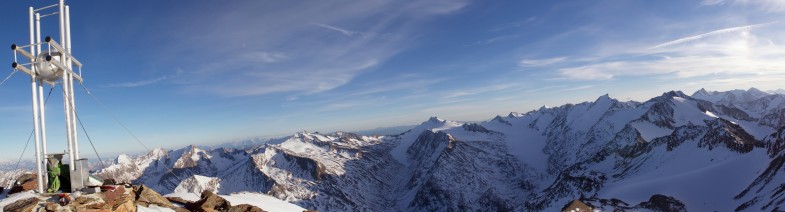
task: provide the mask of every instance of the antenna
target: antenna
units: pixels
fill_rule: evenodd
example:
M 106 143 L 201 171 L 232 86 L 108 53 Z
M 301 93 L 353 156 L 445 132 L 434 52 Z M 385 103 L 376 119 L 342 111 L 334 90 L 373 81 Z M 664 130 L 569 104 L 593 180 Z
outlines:
M 22 46 L 14 44 L 10 47 L 14 53 L 14 61 L 11 65 L 15 70 L 19 70 L 31 76 L 32 100 L 35 146 L 35 158 L 38 187 L 38 192 L 43 193 L 46 180 L 44 177 L 47 158 L 57 158 L 63 154 L 55 154 L 47 155 L 47 143 L 43 87 L 44 83 L 54 86 L 59 82 L 62 86 L 63 92 L 65 117 L 67 150 L 71 183 L 71 191 L 83 189 L 88 181 L 87 159 L 80 159 L 78 146 L 75 108 L 73 90 L 73 83 L 75 79 L 82 83 L 81 71 L 82 65 L 71 53 L 70 8 L 63 0 L 59 0 L 59 3 L 38 8 L 29 7 L 30 44 Z M 48 36 L 41 42 L 40 19 L 54 15 L 59 15 L 59 42 Z M 59 11 L 43 15 L 39 12 L 56 7 Z M 22 64 L 17 61 L 17 55 L 27 58 L 30 62 Z M 74 66 L 80 69 L 78 74 L 73 71 Z M 41 50 L 45 44 L 46 50 Z M 25 50 L 28 46 L 30 51 Z

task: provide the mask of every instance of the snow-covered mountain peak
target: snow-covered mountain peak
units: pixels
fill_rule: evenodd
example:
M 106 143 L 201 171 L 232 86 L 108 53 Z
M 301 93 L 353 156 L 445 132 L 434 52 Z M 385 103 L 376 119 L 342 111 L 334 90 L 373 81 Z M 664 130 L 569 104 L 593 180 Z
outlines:
M 199 161 L 204 158 L 209 159 L 212 157 L 208 152 L 199 148 L 194 145 L 190 145 L 190 146 L 186 148 L 182 155 L 176 160 L 174 167 L 177 168 L 185 168 L 192 167 L 196 166 Z
M 220 183 L 221 179 L 216 177 L 210 177 L 199 175 L 194 175 L 187 178 L 182 181 L 174 190 L 175 193 L 189 193 L 200 194 L 204 191 L 210 191 L 214 193 L 218 193 L 220 188 Z
M 432 117 L 418 126 L 413 129 L 422 130 L 428 130 L 437 131 L 461 126 L 462 124 L 458 122 L 446 120 L 435 117 Z
M 708 92 L 705 88 L 701 88 L 692 95 L 693 97 L 697 95 L 710 95 L 709 90 Z
M 609 94 L 605 94 L 600 96 L 595 100 L 595 103 L 600 102 L 611 101 L 612 99 L 613 98 L 609 97 Z
M 520 113 L 516 112 L 510 112 L 507 117 L 509 118 L 513 118 L 520 117 L 524 116 L 525 114 Z M 547 107 L 543 106 L 544 107 L 546 108 L 543 109 L 548 109 Z
M 715 91 L 705 92 L 698 91 L 691 96 L 694 98 L 709 101 L 716 104 L 730 105 L 731 104 L 739 104 L 748 103 L 773 94 L 765 92 L 753 87 L 752 87 L 747 90 L 736 89 L 734 90 L 719 92 Z
M 132 164 L 132 160 L 128 155 L 124 154 L 119 154 L 115 161 L 116 164 Z
M 675 97 L 687 98 L 691 98 L 689 96 L 685 94 L 681 91 L 670 91 L 662 94 L 661 96 L 666 98 L 671 99 Z
M 758 98 L 769 95 L 770 93 L 765 92 L 758 89 L 754 87 L 751 87 L 745 92 L 753 96 Z
M 773 90 L 769 90 L 765 91 L 768 93 L 775 94 L 785 94 L 785 89 L 779 88 L 780 89 Z
M 435 116 L 431 117 L 423 123 L 431 123 L 436 124 L 445 122 L 445 120 L 443 119 L 441 119 Z

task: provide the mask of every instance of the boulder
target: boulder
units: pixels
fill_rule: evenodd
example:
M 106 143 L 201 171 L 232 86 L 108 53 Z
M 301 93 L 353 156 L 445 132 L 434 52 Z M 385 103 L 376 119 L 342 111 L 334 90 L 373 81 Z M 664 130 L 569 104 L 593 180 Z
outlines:
M 166 199 L 173 203 L 183 205 L 191 204 L 194 202 L 186 200 L 179 197 L 166 197 Z
M 114 188 L 115 189 L 104 191 L 102 194 L 103 199 L 106 204 L 110 205 L 114 205 L 118 198 L 121 196 L 126 194 L 126 188 L 122 186 L 118 186 Z
M 649 201 L 640 203 L 638 207 L 648 209 L 654 211 L 687 211 L 684 203 L 677 199 L 671 196 L 667 196 L 658 194 L 656 194 L 650 197 Z
M 15 202 L 5 206 L 2 211 L 11 212 L 26 212 L 33 211 L 33 210 L 38 204 L 40 200 L 38 198 L 34 197 L 30 197 L 30 198 L 19 200 Z
M 594 210 L 589 206 L 581 201 L 577 199 L 576 199 L 566 205 L 562 208 L 562 211 L 567 212 L 590 212 Z
M 105 202 L 100 196 L 94 195 L 83 195 L 85 196 L 80 196 L 78 197 L 67 206 L 69 206 L 73 208 L 77 211 L 82 211 L 92 209 L 100 209 L 105 208 L 107 204 Z
M 187 204 L 186 207 L 188 210 L 200 212 L 226 211 L 227 211 L 231 208 L 231 204 L 223 198 L 209 191 L 203 191 L 201 195 L 201 199 L 200 200 L 190 204 Z
M 9 194 L 12 194 L 24 191 L 32 190 L 36 190 L 38 187 L 37 176 L 36 174 L 28 173 L 29 174 L 24 174 L 19 177 L 18 177 L 16 181 L 12 187 L 9 192 Z
M 56 210 L 60 207 L 59 204 L 52 202 L 47 202 L 45 205 L 45 210 L 49 212 L 53 212 L 58 211 Z
M 174 208 L 174 206 L 171 202 L 155 191 L 143 185 L 133 187 L 136 198 L 136 204 L 143 205 L 141 206 L 149 207 L 150 204 L 168 208 Z
M 265 211 L 258 207 L 252 205 L 246 204 L 239 204 L 241 205 L 233 206 L 227 211 L 232 212 L 265 212 Z
M 118 185 L 116 181 L 114 179 L 108 178 L 110 179 L 104 179 L 103 181 L 103 185 Z
M 108 205 L 108 203 L 104 208 L 104 209 L 108 209 L 112 211 L 119 212 L 135 212 L 136 210 L 136 204 L 133 197 L 127 194 L 125 194 L 116 198 L 112 205 Z

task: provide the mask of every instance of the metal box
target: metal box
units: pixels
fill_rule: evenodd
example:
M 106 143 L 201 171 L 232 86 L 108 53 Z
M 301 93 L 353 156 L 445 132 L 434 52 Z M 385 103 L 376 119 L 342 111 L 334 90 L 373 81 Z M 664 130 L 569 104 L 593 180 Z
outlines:
M 81 189 L 85 188 L 85 184 L 88 179 L 89 175 L 89 171 L 88 162 L 86 158 L 81 158 L 83 159 L 78 159 L 74 161 L 74 171 L 71 171 L 70 174 L 71 190 L 72 192 L 81 190 Z

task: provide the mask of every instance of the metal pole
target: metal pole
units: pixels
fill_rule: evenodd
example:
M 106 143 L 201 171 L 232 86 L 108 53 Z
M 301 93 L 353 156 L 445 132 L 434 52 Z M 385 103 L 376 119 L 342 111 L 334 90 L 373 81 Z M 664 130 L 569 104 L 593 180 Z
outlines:
M 70 171 L 75 171 L 74 158 L 74 152 L 71 133 L 71 112 L 70 105 L 68 101 L 69 96 L 70 92 L 68 91 L 69 85 L 68 87 L 69 72 L 64 71 L 62 80 L 64 103 L 64 107 L 66 123 L 66 134 L 69 151 L 69 166 Z M 65 36 L 65 29 L 64 0 L 59 0 L 59 10 L 60 42 L 62 44 L 66 43 Z M 62 63 L 67 61 L 68 54 L 61 54 L 60 62 Z
M 72 140 L 74 148 L 74 152 L 75 159 L 79 159 L 80 157 L 78 138 L 76 123 L 75 103 L 75 99 L 73 85 L 73 74 L 69 73 L 68 85 L 69 87 L 69 99 L 71 110 L 71 114 Z M 65 30 L 66 40 L 65 47 L 68 55 L 72 55 L 71 44 L 70 16 L 70 8 L 67 4 L 65 7 Z M 71 57 L 68 57 L 67 62 L 67 67 L 71 70 L 73 70 L 73 66 Z
M 41 133 L 42 145 L 42 154 L 44 162 L 42 163 L 47 163 L 45 158 L 48 152 L 47 149 L 46 121 L 45 110 L 45 102 L 43 92 L 43 81 L 39 79 L 38 86 L 38 91 L 40 118 Z M 42 52 L 40 42 L 41 44 L 40 27 L 40 12 L 35 14 L 36 23 L 36 27 L 35 31 L 36 35 L 35 37 L 36 41 L 40 45 L 36 45 L 37 53 L 39 54 Z M 48 185 L 48 178 L 44 177 L 43 180 L 45 185 Z M 44 168 L 43 173 L 49 173 Z
M 36 76 L 31 74 L 31 79 L 32 95 L 34 131 L 35 141 L 35 157 L 37 174 L 38 190 L 39 193 L 43 193 L 43 174 L 41 165 L 42 159 L 40 144 L 39 129 L 38 104 Z M 30 49 L 31 53 L 34 55 L 36 54 L 34 46 L 31 45 L 35 43 L 34 20 L 34 11 L 33 7 L 29 7 L 30 29 L 30 40 L 31 44 Z M 34 71 L 36 66 L 32 65 Z M 31 58 L 31 63 L 35 62 Z M 35 71 L 32 72 L 35 74 Z

